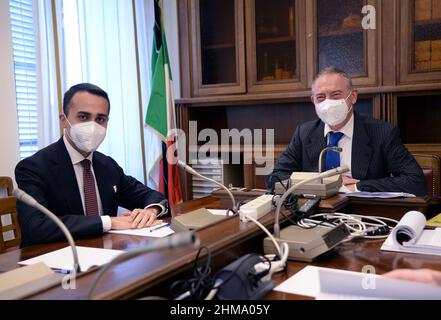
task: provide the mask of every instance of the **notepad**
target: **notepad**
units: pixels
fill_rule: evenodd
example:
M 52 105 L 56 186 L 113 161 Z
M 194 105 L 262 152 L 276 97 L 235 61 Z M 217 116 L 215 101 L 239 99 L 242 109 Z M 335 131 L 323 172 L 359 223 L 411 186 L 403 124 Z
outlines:
M 436 255 L 441 255 L 441 228 L 436 228 L 433 230 L 425 230 L 426 222 L 427 222 L 425 216 L 421 213 L 417 211 L 411 211 L 406 213 L 383 244 L 380 250 L 389 251 Z
M 307 266 L 296 274 L 276 287 L 275 291 L 311 297 L 321 300 L 355 300 L 357 299 L 368 300 L 372 299 L 377 300 L 409 299 L 416 300 L 422 299 L 426 300 L 435 299 L 441 299 L 441 287 L 415 282 L 406 281 L 386 278 L 379 275 L 335 269 Z
M 101 266 L 109 262 L 117 256 L 125 251 L 95 248 L 84 247 L 76 246 L 77 250 L 80 269 L 82 272 L 86 271 L 95 266 Z M 19 262 L 18 265 L 30 265 L 42 262 L 49 267 L 53 269 L 71 271 L 73 267 L 73 256 L 71 247 L 65 247 L 65 248 L 41 255 L 34 258 Z

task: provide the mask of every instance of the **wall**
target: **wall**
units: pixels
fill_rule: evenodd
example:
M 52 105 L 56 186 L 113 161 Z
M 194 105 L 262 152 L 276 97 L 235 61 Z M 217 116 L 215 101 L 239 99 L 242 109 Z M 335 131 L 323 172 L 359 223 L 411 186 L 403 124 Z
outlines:
M 1 152 L 0 163 L 0 176 L 7 176 L 14 177 L 14 169 L 19 159 L 19 149 L 16 107 L 15 84 L 13 62 L 12 44 L 10 28 L 9 9 L 9 2 L 5 0 L 1 0 L 0 3 L 0 95 L 1 99 L 0 112 L 0 148 Z

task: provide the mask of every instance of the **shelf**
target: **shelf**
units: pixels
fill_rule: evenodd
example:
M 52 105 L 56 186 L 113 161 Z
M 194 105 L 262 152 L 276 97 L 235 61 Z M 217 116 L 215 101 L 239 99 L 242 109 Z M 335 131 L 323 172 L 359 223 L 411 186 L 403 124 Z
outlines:
M 225 49 L 235 49 L 236 46 L 235 43 L 224 43 L 222 44 L 216 44 L 204 46 L 204 50 L 208 50 Z
M 429 20 L 425 20 L 415 21 L 415 26 L 423 26 L 441 24 L 441 19 L 431 19 Z
M 349 30 L 331 31 L 323 32 L 319 33 L 318 37 L 334 37 L 345 36 L 361 34 L 363 33 L 363 30 L 355 29 L 357 30 L 351 29 L 347 29 Z
M 297 39 L 293 36 L 286 36 L 282 37 L 267 38 L 259 40 L 257 42 L 258 45 L 277 44 L 280 43 L 295 42 L 296 40 Z
M 214 152 L 223 153 L 253 153 L 257 151 L 261 152 L 266 150 L 266 146 L 245 146 L 242 144 L 239 146 L 235 145 L 219 146 L 210 146 L 210 151 Z M 277 153 L 281 153 L 285 151 L 287 147 L 287 144 L 275 144 L 272 149 L 269 145 L 267 150 Z M 202 145 L 196 146 L 189 146 L 189 153 L 194 153 L 198 152 Z M 206 146 L 203 147 L 206 148 Z

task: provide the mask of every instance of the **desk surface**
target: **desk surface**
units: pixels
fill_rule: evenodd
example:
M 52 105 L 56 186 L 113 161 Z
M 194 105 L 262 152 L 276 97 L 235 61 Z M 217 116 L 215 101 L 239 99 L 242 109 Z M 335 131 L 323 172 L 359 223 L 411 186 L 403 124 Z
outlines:
M 107 299 L 125 299 L 134 298 L 144 295 L 158 295 L 158 288 L 168 288 L 173 278 L 182 279 L 183 274 L 191 270 L 198 248 L 187 246 L 180 248 L 151 252 L 117 265 L 103 278 L 96 292 L 96 298 Z M 435 256 L 406 254 L 379 251 L 382 241 L 353 241 L 339 246 L 330 254 L 319 258 L 312 265 L 356 271 L 361 271 L 365 265 L 374 266 L 378 274 L 397 268 L 429 268 L 441 270 L 441 259 Z M 217 224 L 197 231 L 201 244 L 211 249 L 213 253 L 214 270 L 227 264 L 248 252 L 262 252 L 262 244 L 263 232 L 252 223 L 242 223 L 236 215 Z M 150 238 L 113 234 L 107 234 L 102 237 L 93 239 L 76 240 L 77 245 L 84 246 L 124 250 L 133 248 L 155 240 Z M 0 272 L 8 271 L 17 267 L 17 262 L 64 247 L 67 243 L 54 243 L 56 244 L 39 245 L 13 251 L 0 255 Z M 59 286 L 29 298 L 34 299 L 85 299 L 90 285 L 96 273 L 92 272 L 78 278 L 76 282 L 77 290 L 64 290 Z M 175 211 L 180 214 L 202 207 L 213 208 L 219 208 L 220 204 L 219 200 L 214 198 L 205 198 L 188 202 L 181 205 Z M 273 276 L 274 285 L 277 285 L 309 264 L 290 260 L 287 271 Z M 301 299 L 302 297 L 280 293 L 272 291 L 264 299 Z M 269 214 L 262 218 L 261 222 L 265 225 L 271 227 L 274 220 L 273 215 Z

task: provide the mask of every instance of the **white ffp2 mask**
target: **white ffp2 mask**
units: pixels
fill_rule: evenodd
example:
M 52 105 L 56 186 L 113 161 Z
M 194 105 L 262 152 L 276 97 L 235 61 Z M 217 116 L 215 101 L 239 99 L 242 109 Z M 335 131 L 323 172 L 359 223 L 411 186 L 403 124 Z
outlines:
M 78 149 L 88 153 L 94 152 L 104 140 L 106 135 L 106 128 L 100 125 L 93 121 L 78 123 L 73 125 L 68 121 L 66 115 L 65 117 L 71 128 L 68 133 L 71 139 Z
M 348 106 L 346 100 L 348 99 L 352 92 L 344 99 L 335 100 L 331 99 L 327 99 L 320 103 L 315 105 L 315 109 L 318 116 L 321 120 L 330 126 L 335 126 L 341 124 L 346 118 L 346 117 L 351 110 L 352 106 L 348 110 Z

